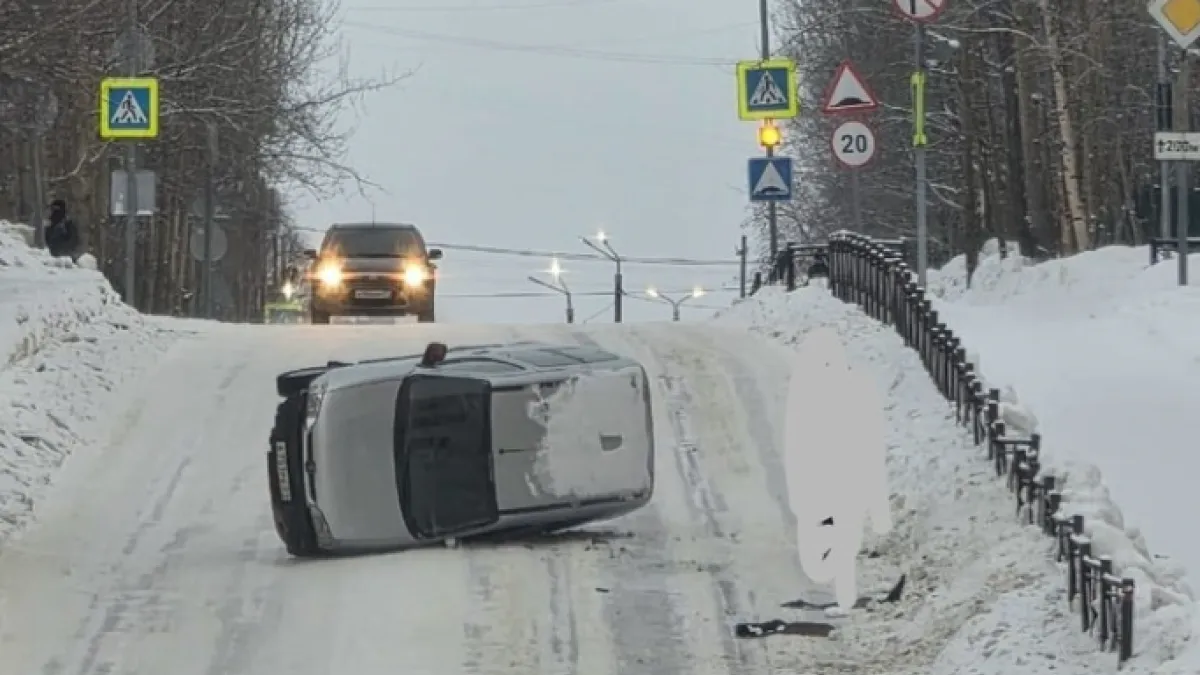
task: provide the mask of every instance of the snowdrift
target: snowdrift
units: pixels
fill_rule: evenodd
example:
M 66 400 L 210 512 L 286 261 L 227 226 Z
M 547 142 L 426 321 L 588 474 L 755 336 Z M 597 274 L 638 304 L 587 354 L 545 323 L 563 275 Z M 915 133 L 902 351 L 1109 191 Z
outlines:
M 893 627 L 874 625 L 868 635 L 856 636 L 852 626 L 842 633 L 845 642 L 879 641 L 878 630 L 895 630 L 890 640 L 909 641 L 925 654 L 930 673 L 1089 673 L 1114 671 L 1115 655 L 1098 652 L 1091 637 L 1078 632 L 1078 618 L 1066 602 L 1064 573 L 1052 561 L 1049 541 L 1014 518 L 1011 497 L 953 420 L 953 413 L 932 385 L 916 354 L 905 347 L 897 334 L 819 288 L 802 289 L 790 294 L 771 287 L 717 317 L 794 346 L 812 329 L 831 326 L 842 336 L 852 360 L 875 374 L 886 397 L 889 437 L 888 469 L 896 527 L 882 551 L 910 573 L 913 599 L 900 608 Z M 1068 509 L 1087 515 L 1096 547 L 1139 583 L 1135 624 L 1135 656 L 1125 670 L 1135 673 L 1195 673 L 1200 660 L 1192 635 L 1200 635 L 1200 624 L 1181 571 L 1150 556 L 1138 533 L 1120 528 L 1121 513 L 1103 488 L 1098 469 L 1075 464 L 1068 478 Z M 1046 415 L 1036 403 L 1027 408 L 1017 397 L 1020 381 L 1006 391 L 1006 420 L 1018 428 L 1048 426 L 1031 414 Z M 1050 426 L 1045 432 L 1045 455 L 1052 463 L 1064 433 Z M 991 353 L 964 334 L 965 344 L 981 352 L 983 373 L 990 376 Z M 1028 288 L 1028 282 L 1010 282 L 997 273 L 993 289 Z M 992 290 L 1009 298 L 1018 291 Z M 958 322 L 950 315 L 947 322 L 959 332 Z
M 80 266 L 65 258 L 50 258 L 44 251 L 28 247 L 32 233 L 29 227 L 0 221 L 0 374 L 0 541 L 28 520 L 35 501 L 51 481 L 57 468 L 74 450 L 97 439 L 115 389 L 153 363 L 172 340 L 172 333 L 147 320 L 123 303 L 87 255 Z

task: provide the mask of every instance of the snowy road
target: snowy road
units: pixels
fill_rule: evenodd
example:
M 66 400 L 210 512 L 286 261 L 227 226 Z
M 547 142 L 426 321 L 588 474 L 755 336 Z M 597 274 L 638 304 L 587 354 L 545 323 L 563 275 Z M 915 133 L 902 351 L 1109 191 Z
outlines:
M 285 672 L 295 675 L 454 674 L 751 673 L 786 668 L 804 651 L 794 641 L 733 641 L 732 621 L 779 616 L 779 603 L 801 594 L 784 486 L 775 448 L 775 413 L 788 372 L 766 349 L 745 349 L 746 337 L 716 330 L 661 326 L 571 334 L 563 330 L 413 326 L 217 327 L 178 344 L 129 398 L 107 443 L 74 456 L 38 512 L 38 524 L 0 551 L 0 673 L 18 675 L 246 675 Z M 515 338 L 592 340 L 643 359 L 657 385 L 658 486 L 653 505 L 625 519 L 553 541 L 429 550 L 339 560 L 298 562 L 286 557 L 273 530 L 263 477 L 265 445 L 275 403 L 274 376 L 283 369 L 338 359 L 418 351 L 432 338 L 458 344 Z

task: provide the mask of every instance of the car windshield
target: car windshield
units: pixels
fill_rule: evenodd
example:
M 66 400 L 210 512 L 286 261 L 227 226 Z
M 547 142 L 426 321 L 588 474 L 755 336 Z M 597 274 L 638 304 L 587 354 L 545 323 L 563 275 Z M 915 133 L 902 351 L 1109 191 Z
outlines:
M 331 252 L 341 257 L 400 257 L 421 256 L 425 254 L 424 244 L 421 238 L 414 230 L 406 229 L 379 227 L 381 228 L 344 228 L 330 231 L 322 247 L 323 252 Z

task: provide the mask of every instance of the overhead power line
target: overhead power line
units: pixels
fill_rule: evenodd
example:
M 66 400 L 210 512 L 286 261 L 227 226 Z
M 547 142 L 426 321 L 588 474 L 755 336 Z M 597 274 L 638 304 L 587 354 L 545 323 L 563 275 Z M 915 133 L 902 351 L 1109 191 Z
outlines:
M 563 260 L 586 262 L 600 262 L 612 264 L 611 260 L 598 254 L 559 252 L 528 249 L 518 249 L 446 243 L 430 243 L 428 247 L 500 255 L 506 255 L 547 259 L 556 258 Z M 687 266 L 739 266 L 740 261 L 733 259 L 728 260 L 673 258 L 622 256 L 621 262 L 646 265 Z
M 471 293 L 438 293 L 438 297 L 447 298 L 521 298 L 544 297 L 562 297 L 561 293 L 545 291 L 522 291 L 504 292 Z M 572 291 L 571 295 L 577 297 L 588 297 L 613 296 L 613 290 Z M 719 287 L 712 289 L 704 289 L 704 293 L 719 293 L 738 291 L 738 288 L 728 287 Z M 694 291 L 690 289 L 663 290 L 659 292 L 669 295 L 684 294 Z M 637 299 L 653 300 L 634 294 L 625 293 L 626 297 Z
M 520 3 L 419 5 L 383 5 L 359 7 L 351 7 L 346 11 L 359 12 L 384 12 L 388 13 L 403 12 L 478 12 L 572 8 L 612 4 L 617 0 L 542 0 L 533 2 Z
M 577 48 L 560 45 L 538 45 L 515 43 L 411 30 L 350 21 L 345 21 L 344 26 L 407 39 L 449 44 L 486 50 L 530 53 L 542 55 L 617 62 L 715 67 L 732 67 L 737 63 L 733 60 L 722 58 L 659 54 L 629 53 Z

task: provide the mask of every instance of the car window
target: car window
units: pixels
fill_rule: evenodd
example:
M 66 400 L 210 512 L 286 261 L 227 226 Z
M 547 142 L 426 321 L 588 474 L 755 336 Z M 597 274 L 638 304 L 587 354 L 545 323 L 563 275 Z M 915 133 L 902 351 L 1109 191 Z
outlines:
M 572 346 L 554 349 L 554 351 L 580 360 L 586 363 L 593 363 L 616 360 L 617 356 L 596 347 L 586 346 Z
M 512 353 L 513 358 L 528 363 L 537 367 L 560 367 L 564 366 L 577 365 L 581 363 L 581 359 L 576 358 L 547 349 L 531 349 L 527 350 L 516 351 Z
M 493 359 L 477 358 L 466 358 L 462 359 L 453 359 L 445 361 L 436 368 L 441 372 L 459 372 L 466 371 L 478 373 L 495 374 L 518 373 L 525 370 L 518 366 Z
M 338 228 L 329 231 L 322 245 L 322 252 L 334 252 L 341 257 L 396 257 L 422 256 L 426 253 L 423 239 L 415 230 L 409 229 L 378 227 L 380 228 Z

